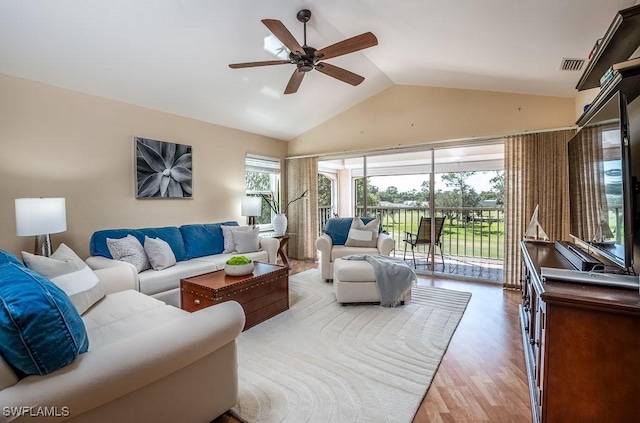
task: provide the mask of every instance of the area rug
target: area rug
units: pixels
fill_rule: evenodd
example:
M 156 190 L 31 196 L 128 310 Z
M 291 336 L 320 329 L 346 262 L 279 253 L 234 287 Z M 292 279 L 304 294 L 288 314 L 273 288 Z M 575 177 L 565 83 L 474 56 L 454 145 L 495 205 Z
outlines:
M 430 384 L 471 296 L 467 293 L 431 287 L 413 287 L 411 301 L 397 308 L 384 308 L 377 305 L 354 305 L 342 306 L 335 301 L 332 284 L 323 281 L 319 271 L 314 269 L 290 276 L 290 309 L 242 333 L 238 339 L 239 381 L 239 403 L 230 412 L 243 422 L 411 422 Z

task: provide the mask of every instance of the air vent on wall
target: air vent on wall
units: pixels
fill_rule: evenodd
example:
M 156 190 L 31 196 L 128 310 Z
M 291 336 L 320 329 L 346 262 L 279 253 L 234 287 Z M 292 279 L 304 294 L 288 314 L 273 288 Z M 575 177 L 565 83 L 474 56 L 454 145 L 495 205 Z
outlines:
M 585 60 L 586 59 L 568 58 L 563 58 L 560 68 L 561 71 L 577 71 L 581 70 L 584 64 Z

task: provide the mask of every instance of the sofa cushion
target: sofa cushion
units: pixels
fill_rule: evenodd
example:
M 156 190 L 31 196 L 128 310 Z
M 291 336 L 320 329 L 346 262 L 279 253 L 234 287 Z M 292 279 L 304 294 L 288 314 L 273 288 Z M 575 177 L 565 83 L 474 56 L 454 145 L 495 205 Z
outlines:
M 159 272 L 153 270 L 149 270 L 139 273 L 139 286 L 140 292 L 148 295 L 152 295 L 173 289 L 179 288 L 180 284 L 180 279 L 218 270 L 216 263 L 200 260 L 190 260 L 182 262 L 178 262 L 176 265 Z
M 372 248 L 359 247 L 339 246 L 334 246 L 331 251 L 331 262 L 335 262 L 336 259 L 341 258 L 348 255 L 361 254 L 379 254 L 378 249 L 374 247 Z
M 117 239 L 107 238 L 107 245 L 113 259 L 123 261 L 132 264 L 136 269 L 139 272 L 149 269 L 150 265 L 142 244 L 134 235 L 127 235 L 126 237 Z
M 378 233 L 380 225 L 380 221 L 377 217 L 366 224 L 358 217 L 354 217 L 352 223 L 345 245 L 351 247 L 377 247 Z
M 258 241 L 259 228 L 255 228 L 245 232 L 236 232 L 233 234 L 235 249 L 235 251 L 241 254 L 245 253 L 254 252 L 258 251 L 260 247 L 259 240 Z
M 231 226 L 238 226 L 237 222 L 231 221 L 227 222 L 208 224 L 194 224 L 184 225 L 180 227 L 186 250 L 187 258 L 190 259 L 222 253 L 224 250 L 224 239 L 221 227 L 222 225 Z
M 108 344 L 119 341 L 125 338 L 137 335 L 146 330 L 154 328 L 177 318 L 184 317 L 187 313 L 179 308 L 168 306 L 163 302 L 134 290 L 127 290 L 107 295 L 100 303 L 86 313 L 82 318 L 85 324 L 91 347 L 94 350 Z
M 144 250 L 151 265 L 152 269 L 158 271 L 163 270 L 176 264 L 176 258 L 169 244 L 160 238 L 151 238 L 145 235 Z
M 0 353 L 4 358 L 17 372 L 19 376 L 35 374 L 47 374 L 67 365 L 88 349 L 88 338 L 82 319 L 67 295 L 52 282 L 23 266 L 13 263 L 6 263 L 0 266 L 0 345 Z
M 28 268 L 49 279 L 53 282 L 67 294 L 78 311 L 81 315 L 97 302 L 105 296 L 105 289 L 103 284 L 95 274 L 86 264 L 71 248 L 62 243 L 50 257 L 35 255 L 22 251 L 24 261 Z
M 102 256 L 113 260 L 113 258 L 106 242 L 107 238 L 114 239 L 118 239 L 126 237 L 128 235 L 132 235 L 140 240 L 145 238 L 143 236 L 137 229 L 108 229 L 94 232 L 91 237 L 90 242 L 90 256 Z
M 348 237 L 349 231 L 351 227 L 353 219 L 351 216 L 346 218 L 332 218 L 328 219 L 325 225 L 324 233 L 325 233 L 331 237 L 333 245 L 345 245 Z M 365 225 L 376 218 L 374 217 L 361 217 L 362 221 Z
M 187 260 L 187 256 L 185 244 L 180 229 L 175 226 L 168 226 L 170 227 L 147 228 L 138 229 L 142 235 L 141 243 L 144 243 L 144 237 L 147 236 L 150 238 L 159 238 L 168 243 L 177 261 L 182 261 Z
M 248 231 L 252 229 L 250 226 L 232 226 L 222 225 L 221 228 L 223 232 L 224 244 L 224 249 L 223 253 L 230 253 L 235 251 L 235 241 L 233 236 L 235 232 L 243 231 L 244 232 Z
M 90 254 L 93 256 L 101 256 L 112 259 L 113 258 L 108 249 L 106 238 L 116 239 L 125 237 L 129 234 L 135 236 L 143 245 L 145 235 L 151 238 L 159 238 L 167 242 L 170 246 L 175 256 L 177 261 L 182 261 L 187 260 L 186 250 L 181 231 L 176 226 L 170 227 L 149 228 L 135 229 L 110 229 L 97 231 L 92 234 L 90 242 Z

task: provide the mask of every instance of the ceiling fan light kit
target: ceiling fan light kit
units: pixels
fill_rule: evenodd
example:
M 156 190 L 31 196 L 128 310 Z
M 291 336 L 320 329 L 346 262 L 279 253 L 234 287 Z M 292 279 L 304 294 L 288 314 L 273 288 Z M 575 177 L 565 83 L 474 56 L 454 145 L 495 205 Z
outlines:
M 304 25 L 304 42 L 301 46 L 281 21 L 272 19 L 263 19 L 262 22 L 285 47 L 290 51 L 289 60 L 278 60 L 229 64 L 230 68 L 234 69 L 285 64 L 294 64 L 296 67 L 285 89 L 284 94 L 293 94 L 297 91 L 306 73 L 315 69 L 324 74 L 354 86 L 358 85 L 363 82 L 365 78 L 347 70 L 321 61 L 355 52 L 377 45 L 378 41 L 373 33 L 368 32 L 352 37 L 319 50 L 307 45 L 306 34 L 306 24 L 310 19 L 312 15 L 308 9 L 302 9 L 297 14 L 297 19 Z

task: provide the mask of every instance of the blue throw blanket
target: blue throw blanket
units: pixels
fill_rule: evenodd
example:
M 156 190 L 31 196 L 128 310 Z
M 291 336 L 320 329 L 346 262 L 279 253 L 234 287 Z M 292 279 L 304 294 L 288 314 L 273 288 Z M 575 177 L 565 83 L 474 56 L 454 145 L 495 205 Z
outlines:
M 353 255 L 342 257 L 345 260 L 365 260 L 372 265 L 376 279 L 380 300 L 381 306 L 388 307 L 394 307 L 398 305 L 405 294 L 409 292 L 416 279 L 416 275 L 413 269 L 401 259 L 377 254 L 363 254 L 361 255 Z

